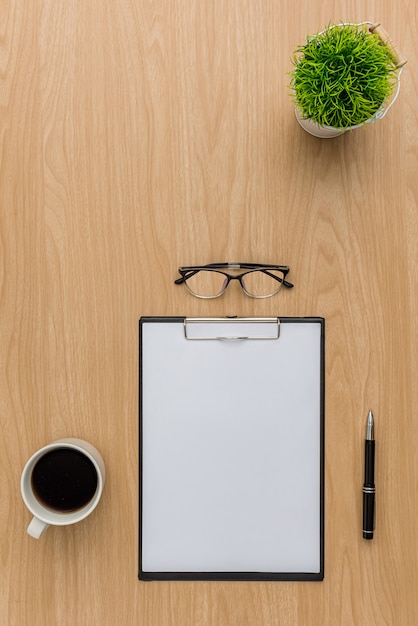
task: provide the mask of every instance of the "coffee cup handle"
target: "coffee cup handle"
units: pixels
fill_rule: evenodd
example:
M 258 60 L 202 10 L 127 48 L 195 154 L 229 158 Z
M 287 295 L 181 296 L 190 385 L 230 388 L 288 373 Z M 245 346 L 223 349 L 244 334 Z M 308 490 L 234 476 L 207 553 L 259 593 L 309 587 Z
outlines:
M 36 517 L 33 517 L 27 529 L 27 533 L 31 536 L 36 539 L 40 538 L 47 529 L 49 525 Z

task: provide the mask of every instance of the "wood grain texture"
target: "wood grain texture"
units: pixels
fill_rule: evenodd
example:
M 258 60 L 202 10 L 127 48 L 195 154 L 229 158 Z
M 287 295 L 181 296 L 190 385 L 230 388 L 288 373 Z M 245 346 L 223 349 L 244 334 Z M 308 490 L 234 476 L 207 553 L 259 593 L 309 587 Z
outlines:
M 5 0 L 0 7 L 0 415 L 2 434 L 0 520 L 0 617 L 7 626 L 39 625 L 258 626 L 399 626 L 414 624 L 418 613 L 417 455 L 418 285 L 418 151 L 416 3 L 375 0 L 367 8 L 356 0 L 315 3 L 266 0 L 143 0 L 98 1 L 36 0 L 17 2 Z M 320 315 L 326 318 L 326 560 L 324 583 L 142 583 L 137 580 L 138 432 L 138 317 L 150 315 Z M 330 21 L 380 20 L 407 59 L 399 100 L 383 121 L 333 140 L 318 140 L 304 133 L 296 123 L 288 87 L 293 49 Z M 30 516 L 20 497 L 19 478 L 26 459 L 43 444 L 66 435 L 88 439 L 101 450 L 108 467 L 103 502 L 89 519 L 73 527 L 52 529 L 38 542 L 25 535 Z M 203 303 L 173 284 L 178 265 L 231 260 L 289 263 L 295 288 L 265 302 L 246 299 L 233 284 L 221 300 Z M 369 407 L 375 412 L 377 436 L 377 527 L 373 543 L 361 539 L 361 500 L 364 424 Z

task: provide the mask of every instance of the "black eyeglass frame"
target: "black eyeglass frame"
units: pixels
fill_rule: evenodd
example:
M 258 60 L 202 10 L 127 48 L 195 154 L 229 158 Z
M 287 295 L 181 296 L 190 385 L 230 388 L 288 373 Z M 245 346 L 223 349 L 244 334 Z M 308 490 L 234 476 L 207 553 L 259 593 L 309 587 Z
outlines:
M 181 284 L 185 283 L 191 293 L 197 297 L 205 299 L 211 299 L 221 296 L 227 288 L 231 280 L 238 280 L 242 289 L 247 296 L 258 299 L 270 297 L 276 294 L 283 284 L 287 288 L 294 288 L 293 284 L 285 280 L 286 277 L 290 270 L 289 266 L 266 264 L 242 263 L 214 263 L 201 266 L 182 266 L 177 269 L 182 276 L 174 281 L 175 284 Z M 187 280 L 202 270 L 207 271 L 216 271 L 222 274 L 226 277 L 226 283 L 220 292 L 211 296 L 203 296 L 195 293 L 187 284 Z M 246 289 L 243 279 L 244 276 L 255 271 L 261 271 L 278 281 L 280 284 L 276 290 L 269 294 L 260 296 L 249 293 Z M 224 271 L 226 269 L 246 269 L 246 271 L 236 275 L 232 275 Z M 269 269 L 279 271 L 283 273 L 283 280 L 268 271 Z

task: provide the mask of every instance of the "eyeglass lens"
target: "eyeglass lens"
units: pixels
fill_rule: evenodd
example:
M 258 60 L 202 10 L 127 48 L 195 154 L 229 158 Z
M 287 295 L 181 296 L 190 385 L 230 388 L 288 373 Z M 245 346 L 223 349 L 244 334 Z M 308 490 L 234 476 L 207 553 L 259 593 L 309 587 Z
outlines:
M 253 296 L 261 297 L 275 294 L 282 286 L 284 278 L 284 273 L 279 270 L 273 269 L 262 271 L 254 271 L 244 274 L 246 275 L 242 278 L 246 292 Z
M 284 275 L 282 271 L 274 269 L 270 269 L 267 271 L 255 270 L 246 273 L 241 279 L 244 290 L 248 295 L 255 297 L 265 297 L 277 293 L 283 283 Z M 228 278 L 224 273 L 214 270 L 200 270 L 187 279 L 186 283 L 191 292 L 195 295 L 203 297 L 215 297 L 221 295 L 228 284 Z
M 215 297 L 221 294 L 224 290 L 228 282 L 228 279 L 222 272 L 201 270 L 196 273 L 186 280 L 186 284 L 193 294 L 204 297 Z

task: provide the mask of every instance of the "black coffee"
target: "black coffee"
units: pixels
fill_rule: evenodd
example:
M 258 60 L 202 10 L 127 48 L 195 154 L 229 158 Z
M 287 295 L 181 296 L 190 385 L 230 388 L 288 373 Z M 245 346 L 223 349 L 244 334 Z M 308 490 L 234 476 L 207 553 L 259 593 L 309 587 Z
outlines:
M 86 455 L 75 449 L 62 447 L 46 452 L 37 462 L 32 472 L 32 488 L 35 495 L 42 505 L 59 512 L 69 512 L 77 510 L 86 505 L 93 497 L 97 488 L 97 472 L 94 465 Z

